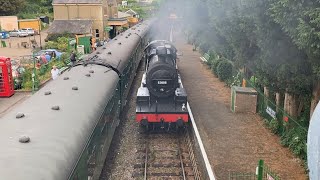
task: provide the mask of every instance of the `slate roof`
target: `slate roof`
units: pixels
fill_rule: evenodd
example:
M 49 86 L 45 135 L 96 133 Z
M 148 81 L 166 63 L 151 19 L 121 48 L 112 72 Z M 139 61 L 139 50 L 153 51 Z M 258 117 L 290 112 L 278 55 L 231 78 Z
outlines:
M 101 4 L 102 2 L 102 0 L 53 0 L 52 4 Z
M 91 30 L 93 21 L 91 20 L 54 20 L 51 26 L 49 27 L 48 32 L 50 34 L 58 34 L 62 33 L 67 32 L 74 34 L 86 34 L 91 33 Z

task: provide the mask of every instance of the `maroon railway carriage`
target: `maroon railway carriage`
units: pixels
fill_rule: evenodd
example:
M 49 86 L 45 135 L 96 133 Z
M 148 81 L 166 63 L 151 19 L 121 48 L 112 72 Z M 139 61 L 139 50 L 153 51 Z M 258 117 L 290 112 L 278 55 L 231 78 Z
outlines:
M 175 128 L 182 127 L 189 121 L 189 115 L 187 109 L 187 94 L 181 82 L 176 63 L 177 55 L 176 56 L 177 50 L 170 42 L 163 40 L 157 40 L 151 42 L 145 49 L 145 72 L 142 79 L 141 86 L 138 90 L 136 106 L 136 121 L 147 128 L 154 128 L 157 126 L 168 129 L 175 127 Z

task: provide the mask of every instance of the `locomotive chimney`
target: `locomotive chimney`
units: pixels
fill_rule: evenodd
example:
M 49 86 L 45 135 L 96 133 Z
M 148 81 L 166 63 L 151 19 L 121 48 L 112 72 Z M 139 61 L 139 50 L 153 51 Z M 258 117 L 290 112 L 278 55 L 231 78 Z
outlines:
M 156 48 L 156 54 L 159 56 L 168 54 L 167 53 L 167 48 L 163 46 L 160 46 Z

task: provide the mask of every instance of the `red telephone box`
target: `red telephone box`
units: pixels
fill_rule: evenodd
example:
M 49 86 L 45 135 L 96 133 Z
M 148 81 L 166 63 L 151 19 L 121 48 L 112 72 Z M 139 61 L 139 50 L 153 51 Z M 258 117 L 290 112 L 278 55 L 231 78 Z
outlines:
M 12 77 L 12 73 L 11 64 L 10 58 L 5 57 L 1 56 L 0 57 L 0 97 L 9 97 L 13 95 L 14 93 L 14 82 Z

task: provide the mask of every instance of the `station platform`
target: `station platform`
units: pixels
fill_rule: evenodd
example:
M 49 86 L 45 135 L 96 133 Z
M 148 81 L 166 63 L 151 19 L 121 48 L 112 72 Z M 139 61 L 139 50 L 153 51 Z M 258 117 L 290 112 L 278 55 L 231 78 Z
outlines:
M 0 100 L 0 118 L 7 112 L 12 108 L 18 104 L 22 102 L 26 99 L 32 95 L 32 93 L 30 92 L 15 92 L 15 94 L 10 97 L 1 97 Z
M 179 57 L 178 64 L 179 71 L 181 75 L 183 84 L 187 91 L 188 95 L 188 100 L 202 140 L 212 168 L 217 178 L 223 180 L 228 179 L 229 172 L 250 173 L 255 173 L 257 165 L 259 159 L 263 159 L 268 166 L 272 169 L 283 179 L 288 179 L 303 180 L 307 179 L 304 169 L 301 165 L 299 158 L 295 158 L 288 148 L 284 148 L 280 143 L 280 139 L 263 126 L 263 121 L 258 114 L 234 113 L 230 110 L 231 96 L 231 90 L 213 74 L 209 68 L 200 59 L 201 55 L 198 51 L 193 51 L 193 47 L 186 42 L 182 36 L 177 34 L 174 43 L 178 50 Z

